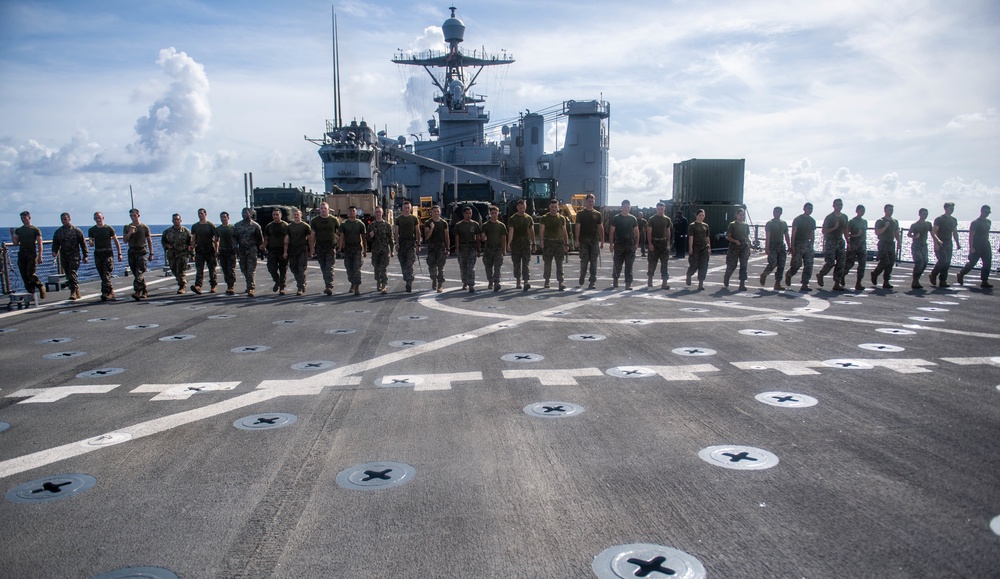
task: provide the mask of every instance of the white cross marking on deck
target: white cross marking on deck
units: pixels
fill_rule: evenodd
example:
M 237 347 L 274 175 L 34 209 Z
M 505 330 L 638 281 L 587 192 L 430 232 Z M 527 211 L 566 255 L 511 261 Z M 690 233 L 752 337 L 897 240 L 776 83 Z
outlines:
M 241 383 L 238 381 L 234 382 L 202 383 L 176 384 L 144 384 L 132 390 L 131 393 L 150 393 L 154 392 L 158 394 L 149 400 L 153 401 L 174 400 L 186 400 L 196 393 L 210 391 L 225 391 L 234 389 Z
M 603 372 L 597 368 L 573 368 L 569 369 L 531 370 L 503 370 L 504 379 L 537 378 L 542 385 L 550 386 L 563 385 L 579 385 L 575 377 L 594 376 L 603 376 Z
M 44 403 L 55 402 L 73 394 L 101 394 L 109 392 L 119 386 L 117 383 L 112 385 L 74 385 L 46 388 L 41 388 L 23 389 L 7 395 L 8 398 L 13 398 L 26 397 L 18 404 L 31 403 Z
M 696 381 L 701 380 L 697 374 L 709 372 L 717 372 L 720 370 L 711 364 L 702 364 L 700 365 L 662 366 L 645 366 L 659 375 L 665 380 L 670 381 L 688 381 L 692 380 Z
M 383 387 L 401 387 L 412 386 L 415 391 L 450 390 L 453 382 L 464 381 L 483 381 L 482 372 L 465 372 L 463 373 L 451 373 L 433 374 L 413 375 L 385 376 L 379 381 Z
M 943 361 L 949 362 L 958 365 L 991 365 L 1000 366 L 1000 356 L 995 357 L 966 357 L 942 358 Z

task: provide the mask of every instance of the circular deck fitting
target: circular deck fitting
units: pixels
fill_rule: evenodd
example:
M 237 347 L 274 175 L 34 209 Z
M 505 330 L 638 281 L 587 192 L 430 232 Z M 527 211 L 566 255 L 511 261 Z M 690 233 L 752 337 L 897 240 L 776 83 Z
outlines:
M 66 352 L 60 352 L 48 354 L 43 356 L 43 358 L 52 360 L 70 358 L 82 356 L 87 353 L 80 351 L 68 351 Z
M 558 311 L 556 312 L 551 312 L 546 315 L 550 316 L 557 317 L 563 317 L 568 316 L 572 313 L 568 311 Z
M 90 579 L 178 579 L 178 576 L 173 572 L 167 569 L 158 567 L 141 566 L 137 567 L 124 568 L 115 570 L 91 577 Z
M 427 316 L 417 315 L 409 315 L 405 316 L 401 316 L 396 319 L 404 321 L 414 321 L 425 320 L 429 318 Z
M 138 324 L 134 325 L 126 326 L 126 330 L 133 330 L 154 329 L 160 326 L 157 324 Z
M 126 370 L 122 368 L 101 368 L 99 369 L 82 372 L 76 375 L 77 378 L 101 378 L 116 375 L 124 372 Z
M 73 341 L 73 338 L 67 337 L 63 337 L 61 338 L 52 338 L 44 340 L 41 340 L 36 343 L 40 344 L 54 344 L 67 343 Z
M 615 546 L 602 551 L 593 561 L 592 568 L 597 577 L 601 579 L 615 579 L 637 577 L 669 577 L 677 579 L 701 579 L 707 575 L 702 563 L 692 555 L 676 549 L 659 545 L 638 543 Z
M 653 322 L 642 319 L 629 319 L 624 321 L 625 324 L 637 326 L 643 325 L 647 325 Z
M 506 306 L 502 306 L 492 305 L 490 306 L 486 306 L 485 310 L 486 309 L 491 310 L 497 310 L 506 309 Z
M 740 335 L 756 336 L 760 337 L 769 336 L 773 336 L 777 335 L 777 332 L 763 330 L 751 329 L 744 329 L 739 331 Z
M 501 356 L 501 360 L 509 362 L 535 362 L 544 360 L 544 356 L 538 354 L 528 353 L 514 353 Z
M 390 347 L 408 348 L 422 345 L 426 343 L 425 341 L 417 340 L 397 340 L 389 343 Z
M 710 311 L 711 310 L 704 308 L 692 307 L 688 307 L 686 308 L 681 308 L 680 311 L 695 313 L 705 313 Z
M 943 305 L 947 306 L 956 305 L 960 305 L 960 302 L 950 301 L 930 301 L 929 303 L 937 305 Z
M 112 317 L 98 317 L 100 318 L 96 318 L 88 319 L 87 322 L 90 323 L 99 323 L 109 321 L 115 321 L 119 319 L 120 318 Z
M 313 308 L 324 307 L 328 304 L 322 303 L 313 302 L 313 303 L 300 304 L 299 307 L 309 307 Z
M 266 351 L 272 348 L 271 347 L 262 345 L 252 345 L 248 346 L 244 346 L 231 349 L 231 352 L 236 353 L 254 353 Z
M 711 356 L 717 353 L 715 350 L 707 348 L 693 347 L 680 347 L 672 350 L 673 354 L 685 356 Z
M 301 371 L 318 371 L 332 368 L 336 366 L 336 362 L 330 361 L 306 361 L 294 364 L 290 366 L 291 369 Z
M 596 307 L 607 307 L 614 306 L 614 303 L 610 302 L 603 298 L 597 298 L 593 300 L 596 302 L 592 305 Z
M 761 297 L 761 295 L 756 293 L 743 292 L 735 295 L 734 297 L 741 298 L 750 299 L 757 298 Z
M 730 300 L 722 300 L 716 303 L 718 303 L 724 305 L 739 305 L 739 302 L 734 301 Z
M 88 439 L 80 443 L 80 446 L 89 447 L 100 447 L 109 446 L 122 443 L 130 440 L 134 437 L 131 433 L 123 432 L 111 432 Z
M 995 534 L 1000 535 L 1000 515 L 992 519 L 990 523 L 990 528 Z
M 63 499 L 75 496 L 93 487 L 96 483 L 96 479 L 90 475 L 82 474 L 65 474 L 45 477 L 17 485 L 6 493 L 7 500 L 16 503 L 33 503 L 46 502 Z
M 916 331 L 904 329 L 898 328 L 877 328 L 876 332 L 893 335 L 915 335 Z
M 944 320 L 939 318 L 926 317 L 918 316 L 912 316 L 907 319 L 927 323 L 935 323 L 944 322 Z
M 369 313 L 369 310 L 366 310 L 357 309 L 353 310 L 347 310 L 343 313 L 348 314 L 364 314 Z
M 299 320 L 290 319 L 288 320 L 280 320 L 272 322 L 273 325 L 290 325 L 297 324 L 301 321 Z
M 324 331 L 326 334 L 337 335 L 346 335 L 355 333 L 357 331 L 354 329 L 332 329 Z
M 947 308 L 935 307 L 918 307 L 917 310 L 927 312 L 947 312 L 951 310 Z
M 523 408 L 525 413 L 531 416 L 547 418 L 554 418 L 572 416 L 576 416 L 583 412 L 583 407 L 571 403 L 561 402 L 542 402 L 540 403 L 531 404 Z
M 611 376 L 625 378 L 643 378 L 655 375 L 656 373 L 651 369 L 643 367 L 631 366 L 621 366 L 608 369 L 605 373 Z
M 74 314 L 85 313 L 89 310 L 83 309 L 72 309 L 68 310 L 65 310 L 57 312 L 61 315 L 70 314 Z
M 905 348 L 893 345 L 872 343 L 865 343 L 857 345 L 859 348 L 872 351 L 895 353 L 905 351 Z
M 0 432 L 4 432 L 10 428 L 10 424 L 5 422 L 0 422 Z
M 261 430 L 279 428 L 289 425 L 297 421 L 297 416 L 292 414 L 284 413 L 264 413 L 244 417 L 234 421 L 233 426 L 242 430 Z
M 175 335 L 159 338 L 159 341 L 164 342 L 184 341 L 196 338 L 195 335 L 182 334 L 180 335 Z
M 195 311 L 199 310 L 206 309 L 206 306 L 194 305 L 190 306 L 187 306 L 183 308 L 184 310 Z
M 215 320 L 228 319 L 237 317 L 237 315 L 235 314 L 219 314 L 217 315 L 212 315 L 207 317 L 207 319 Z
M 835 301 L 831 303 L 842 305 L 860 305 L 863 303 L 862 302 L 847 300 L 838 300 L 840 301 Z
M 802 319 L 790 317 L 770 317 L 769 320 L 784 323 L 797 323 L 802 322 Z
M 378 490 L 398 486 L 410 481 L 415 475 L 415 468 L 410 465 L 399 462 L 372 462 L 354 466 L 343 471 L 336 476 L 337 484 L 345 488 L 356 490 Z
M 755 399 L 762 403 L 774 406 L 790 408 L 802 408 L 814 406 L 819 403 L 817 399 L 809 396 L 795 393 L 771 391 L 773 392 L 766 392 L 756 395 Z
M 872 365 L 861 361 L 849 359 L 830 359 L 822 362 L 825 366 L 848 369 L 861 370 L 873 369 Z
M 601 341 L 606 339 L 606 335 L 596 334 L 574 334 L 567 337 L 571 340 L 578 341 Z
M 800 313 L 816 313 L 822 311 L 820 308 L 809 307 L 808 306 L 804 307 L 794 308 L 794 311 Z
M 388 376 L 382 377 L 375 381 L 375 385 L 381 387 L 402 387 L 415 386 L 423 383 L 424 379 L 419 376 L 399 375 L 397 376 Z
M 736 470 L 761 470 L 770 468 L 777 465 L 779 461 L 777 456 L 765 450 L 747 446 L 722 445 L 707 447 L 699 452 L 699 457 L 713 465 Z
M 0 328 L 0 334 L 10 333 L 18 331 L 17 330 L 17 328 Z
M 173 304 L 177 300 L 168 299 L 164 300 L 157 300 L 145 302 L 149 305 L 157 306 Z

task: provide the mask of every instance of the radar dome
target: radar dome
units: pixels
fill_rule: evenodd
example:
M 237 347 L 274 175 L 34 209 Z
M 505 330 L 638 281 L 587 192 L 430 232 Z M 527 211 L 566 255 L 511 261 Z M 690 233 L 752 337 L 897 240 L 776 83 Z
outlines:
M 452 15 L 442 24 L 442 30 L 444 37 L 445 43 L 461 43 L 464 39 L 465 25 L 461 20 L 455 17 L 455 8 L 451 6 Z

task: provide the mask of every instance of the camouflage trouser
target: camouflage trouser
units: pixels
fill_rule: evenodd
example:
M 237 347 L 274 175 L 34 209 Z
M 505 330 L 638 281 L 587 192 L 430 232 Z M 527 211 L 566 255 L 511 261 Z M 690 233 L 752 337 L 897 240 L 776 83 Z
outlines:
M 414 265 L 416 261 L 416 246 L 415 241 L 410 240 L 408 241 L 400 241 L 399 245 L 398 256 L 402 274 L 404 281 L 408 283 L 412 283 L 414 279 Z
M 855 264 L 858 264 L 857 273 L 858 271 L 858 282 L 862 280 L 866 269 L 867 255 L 867 248 L 865 244 L 860 242 L 856 243 L 851 243 L 846 250 L 844 273 L 845 277 L 851 271 Z
M 661 273 L 661 280 L 665 281 L 669 280 L 668 265 L 669 256 L 668 239 L 653 239 L 653 248 L 648 254 L 648 264 L 647 277 L 652 278 L 655 273 L 657 265 L 659 264 Z
M 523 281 L 527 282 L 530 278 L 530 266 L 531 250 L 529 244 L 522 247 L 511 247 L 511 257 L 515 279 L 519 282 Z
M 463 285 L 471 287 L 475 285 L 475 265 L 478 255 L 475 244 L 462 244 L 459 248 L 458 260 L 460 269 L 460 275 Z
M 739 265 L 738 279 L 741 283 L 746 281 L 748 273 L 747 269 L 750 250 L 749 244 L 745 243 L 738 246 L 732 244 L 728 247 L 726 257 L 726 268 L 724 276 L 724 280 L 729 280 L 732 274 Z
M 113 292 L 113 287 L 111 281 L 114 267 L 113 250 L 109 249 L 96 249 L 94 252 L 94 264 L 102 282 L 101 287 L 101 291 L 102 295 L 107 295 Z
M 914 264 L 913 273 L 912 273 L 914 280 L 919 279 L 924 272 L 928 264 L 928 249 L 926 243 L 911 243 L 911 254 Z
M 801 266 L 802 269 L 802 285 L 807 286 L 811 278 L 814 261 L 814 245 L 812 241 L 798 242 L 794 244 L 790 266 L 786 278 L 790 280 L 798 271 Z
M 306 286 L 306 270 L 308 259 L 308 248 L 304 246 L 300 247 L 289 247 L 288 252 L 288 263 L 289 269 L 295 280 L 297 289 L 304 290 Z
M 785 268 L 787 256 L 787 250 L 783 243 L 780 247 L 768 250 L 768 262 L 761 275 L 765 277 L 773 271 L 775 272 L 775 279 L 776 283 L 781 281 Z
M 195 267 L 196 273 L 195 286 L 200 288 L 203 284 L 204 276 L 204 269 L 207 267 L 209 275 L 210 287 L 216 287 L 218 282 L 216 269 L 217 265 L 217 257 L 214 247 L 207 249 L 196 248 L 195 253 Z
M 43 286 L 37 275 L 37 253 L 33 251 L 26 251 L 23 246 L 18 253 L 18 268 L 24 284 L 26 293 L 34 293 L 35 289 Z
M 77 291 L 79 286 L 78 277 L 78 271 L 81 261 L 80 253 L 76 252 L 70 254 L 60 250 L 59 255 L 60 264 L 62 268 L 63 272 L 67 279 L 68 288 L 72 291 Z
M 560 239 L 545 239 L 543 249 L 544 276 L 545 283 L 549 281 L 551 277 L 552 264 L 554 259 L 556 266 L 556 278 L 559 283 L 563 283 L 564 279 L 563 264 L 566 251 L 565 243 Z
M 427 262 L 430 278 L 434 287 L 441 287 L 445 280 L 444 273 L 444 269 L 447 258 L 447 249 L 445 244 L 441 243 L 428 244 L 428 249 Z
M 501 277 L 501 270 L 503 262 L 504 253 L 502 245 L 495 247 L 485 247 L 483 254 L 483 262 L 485 269 L 487 281 L 492 284 L 499 284 Z
M 878 253 L 877 255 L 878 263 L 875 269 L 872 273 L 872 277 L 876 279 L 881 273 L 883 276 L 883 282 L 888 282 L 895 264 L 896 254 L 896 245 L 894 241 L 887 242 L 879 241 L 878 246 Z
M 824 265 L 821 269 L 818 275 L 821 277 L 832 271 L 835 284 L 839 284 L 844 277 L 845 271 L 844 269 L 846 256 L 846 244 L 842 236 L 835 239 L 826 239 L 824 243 Z
M 590 241 L 580 241 L 580 258 L 581 268 L 580 277 L 582 281 L 586 277 L 589 267 L 589 282 L 596 283 L 598 263 L 600 250 L 600 243 L 595 239 Z
M 177 252 L 173 250 L 167 250 L 165 260 L 177 282 L 179 287 L 184 287 L 186 284 L 186 270 L 189 259 L 187 252 Z
M 281 289 L 285 289 L 287 275 L 288 261 L 284 256 L 284 248 L 268 248 L 267 253 L 267 268 L 275 284 Z
M 247 290 L 251 290 L 255 289 L 255 274 L 257 266 L 258 250 L 255 246 L 251 248 L 239 248 L 237 255 L 240 265 L 241 272 L 246 282 Z
M 347 274 L 349 282 L 353 285 L 361 285 L 361 268 L 363 263 L 362 250 L 361 245 L 346 245 L 344 252 L 344 264 Z
M 633 264 L 635 257 L 635 249 L 634 244 L 630 241 L 616 242 L 614 246 L 613 257 L 613 281 L 617 283 L 624 265 L 625 285 L 631 285 L 633 278 Z
M 147 270 L 147 251 L 145 247 L 135 248 L 130 247 L 128 251 L 128 264 L 133 276 L 133 289 L 135 293 L 142 295 L 147 294 L 147 288 L 144 279 L 144 274 Z
M 707 275 L 711 251 L 710 247 L 706 246 L 701 248 L 694 248 L 689 258 L 689 265 L 686 276 L 690 279 L 697 271 L 697 278 L 699 282 L 703 282 Z
M 317 243 L 315 248 L 316 258 L 320 268 L 326 289 L 332 289 L 334 285 L 334 267 L 336 259 L 336 251 L 333 244 L 323 244 Z
M 940 275 L 939 282 L 945 282 L 947 277 L 948 271 L 950 267 L 953 255 L 953 244 L 951 238 L 948 238 L 935 248 L 936 263 L 930 274 L 932 278 Z
M 981 278 L 981 282 L 987 282 L 992 266 L 992 251 L 990 245 L 979 245 L 972 248 L 968 257 L 968 261 L 962 269 L 960 273 L 964 276 L 970 273 L 977 263 L 982 259 Z
M 387 285 L 388 280 L 387 271 L 390 259 L 390 254 L 386 251 L 382 251 L 380 252 L 372 252 L 371 259 L 374 270 L 374 275 L 376 283 L 381 287 Z
M 236 259 L 236 254 L 235 249 L 220 249 L 218 256 L 219 265 L 222 272 L 224 281 L 229 289 L 234 288 L 236 281 L 235 275 Z

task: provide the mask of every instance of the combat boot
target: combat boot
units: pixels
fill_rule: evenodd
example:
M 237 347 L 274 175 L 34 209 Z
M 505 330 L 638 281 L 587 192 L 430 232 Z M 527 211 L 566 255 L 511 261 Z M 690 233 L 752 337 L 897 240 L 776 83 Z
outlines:
M 115 301 L 116 300 L 116 296 L 114 291 L 112 291 L 107 294 L 107 299 L 111 301 Z
M 582 273 L 579 279 L 579 284 L 577 285 L 583 286 L 585 282 L 585 277 L 586 277 L 585 273 Z
M 776 282 L 773 287 L 774 292 L 775 291 L 782 291 L 786 289 L 780 282 L 781 281 L 776 281 Z
M 873 270 L 870 275 L 872 285 L 876 287 L 878 283 L 877 280 L 877 276 L 875 272 Z
M 255 293 L 254 289 L 248 289 L 247 292 L 248 297 L 255 297 Z
M 138 292 L 133 292 L 135 293 L 131 294 L 132 299 L 136 301 L 141 301 L 142 297 Z
M 40 299 L 45 299 L 47 293 L 45 288 L 43 284 L 38 286 L 39 295 Z
M 551 287 L 550 283 L 548 279 L 546 279 L 543 286 L 544 289 L 550 289 Z
M 355 284 L 354 289 L 354 294 L 355 296 L 359 296 L 360 294 L 360 284 Z
M 77 293 L 75 289 L 74 289 L 70 291 L 70 294 L 68 299 L 72 301 L 76 301 L 78 299 L 77 297 Z
M 729 288 L 729 284 L 731 276 L 731 272 L 727 272 L 729 273 L 724 274 L 723 283 L 724 287 Z
M 766 273 L 761 273 L 759 279 L 760 284 L 762 287 L 766 285 L 766 281 L 767 275 Z
M 329 287 L 327 287 L 324 291 L 325 295 L 330 296 L 332 296 L 333 292 L 333 289 Z
M 930 284 L 932 287 L 937 285 L 937 277 L 936 273 L 932 271 L 929 275 Z
M 866 288 L 859 282 L 856 283 L 855 287 L 855 291 L 861 292 Z
M 791 286 L 791 275 L 790 273 L 786 273 L 784 277 L 784 284 L 787 288 Z
M 305 293 L 304 289 L 300 287 L 301 288 L 298 288 L 295 295 L 297 296 L 301 296 Z
M 522 284 L 520 279 L 518 277 L 516 280 L 516 289 L 522 289 Z
M 558 291 L 563 291 L 566 289 L 566 285 L 564 283 L 560 282 L 558 287 Z
M 183 284 L 178 287 L 177 294 L 184 294 L 185 292 L 185 288 Z
M 588 286 L 587 288 L 588 290 L 592 290 L 596 289 L 596 284 L 595 282 L 591 282 Z
M 647 286 L 647 287 L 652 288 L 653 286 L 653 277 L 651 274 L 649 277 L 648 275 Z
M 405 290 L 407 293 L 411 293 L 412 291 L 412 282 L 406 282 L 405 289 Z
M 964 285 L 964 274 L 961 270 L 956 274 L 958 286 L 959 285 Z
M 530 287 L 530 285 L 527 280 L 526 282 L 525 280 L 523 287 L 523 291 L 525 292 L 529 291 Z
M 235 291 L 231 285 L 227 285 L 227 289 L 225 293 L 227 295 L 231 295 L 229 296 L 235 295 Z
M 197 285 L 192 285 L 190 289 L 196 294 L 201 294 L 201 286 Z
M 280 286 L 278 292 L 279 295 L 281 296 L 285 295 L 285 288 L 284 286 Z
M 686 284 L 687 286 L 691 286 L 692 284 L 692 277 L 689 273 L 686 277 Z
M 661 289 L 664 290 L 668 290 L 671 288 L 666 280 L 663 280 L 661 284 Z
M 980 285 L 981 288 L 986 289 L 990 289 L 994 286 L 987 281 L 982 281 Z
M 918 278 L 914 278 L 911 284 L 911 288 L 914 289 L 923 289 L 923 285 L 919 283 L 919 279 Z
M 817 283 L 819 287 L 824 287 L 824 283 L 823 276 L 822 274 L 817 274 L 816 279 Z
M 744 281 L 741 281 L 740 283 L 737 291 L 747 291 L 747 288 Z
M 212 294 L 216 294 L 217 292 L 217 285 L 211 285 L 210 289 L 210 293 Z
M 882 285 L 882 289 L 892 289 L 895 287 L 888 282 L 889 281 L 884 281 Z

